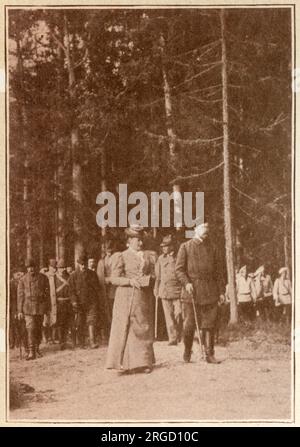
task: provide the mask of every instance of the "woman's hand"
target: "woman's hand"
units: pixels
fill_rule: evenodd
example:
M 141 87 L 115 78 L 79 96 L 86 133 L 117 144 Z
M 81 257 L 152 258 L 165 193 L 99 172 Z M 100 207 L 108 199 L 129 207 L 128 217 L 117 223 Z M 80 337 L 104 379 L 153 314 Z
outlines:
M 141 288 L 139 283 L 138 280 L 137 280 L 133 278 L 131 279 L 130 280 L 130 286 L 134 287 L 138 289 L 139 289 Z

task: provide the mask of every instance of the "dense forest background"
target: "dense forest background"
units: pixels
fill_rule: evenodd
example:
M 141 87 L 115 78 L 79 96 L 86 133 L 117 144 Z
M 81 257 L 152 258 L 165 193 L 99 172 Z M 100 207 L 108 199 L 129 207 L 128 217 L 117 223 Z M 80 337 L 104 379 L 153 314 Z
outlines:
M 99 192 L 107 190 L 117 193 L 118 183 L 128 183 L 128 192 L 135 191 L 205 191 L 205 218 L 209 221 L 224 258 L 224 271 L 247 262 L 251 270 L 264 262 L 274 274 L 283 263 L 291 267 L 291 186 L 292 174 L 291 143 L 292 96 L 291 85 L 291 10 L 286 8 L 209 10 L 191 9 L 8 9 L 9 133 L 10 260 L 12 268 L 24 262 L 25 257 L 34 256 L 43 267 L 49 257 L 65 257 L 70 265 L 82 250 L 99 259 L 103 240 L 111 235 L 122 238 L 123 229 L 100 229 L 96 223 L 96 198 Z M 148 247 L 158 245 L 166 229 L 149 229 Z M 184 231 L 173 230 L 180 240 Z

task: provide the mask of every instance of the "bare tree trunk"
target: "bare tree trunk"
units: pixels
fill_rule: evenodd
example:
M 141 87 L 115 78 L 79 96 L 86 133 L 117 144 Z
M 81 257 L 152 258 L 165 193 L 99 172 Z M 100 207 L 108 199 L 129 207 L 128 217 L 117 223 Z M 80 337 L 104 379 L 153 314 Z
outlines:
M 171 91 L 169 83 L 166 69 L 165 56 L 165 40 L 163 35 L 161 33 L 160 38 L 160 46 L 162 67 L 163 83 L 164 96 L 165 104 L 166 124 L 166 128 L 168 136 L 169 153 L 171 168 L 175 168 L 174 167 L 176 156 L 175 152 L 176 144 L 176 134 L 174 130 L 174 126 L 172 106 L 172 102 Z M 173 192 L 175 199 L 175 208 L 177 205 L 176 200 L 176 196 L 180 191 L 180 185 L 176 184 L 173 187 Z M 176 230 L 180 231 L 182 225 L 176 224 Z
M 39 221 L 40 226 L 40 230 L 39 249 L 39 262 L 40 268 L 44 267 L 45 257 L 45 252 L 44 247 L 45 249 L 44 236 L 44 220 L 42 212 L 40 215 L 40 223 Z
M 287 215 L 288 214 L 284 213 L 284 234 L 283 238 L 284 252 L 284 265 L 290 269 L 289 243 L 288 240 L 288 220 Z
M 106 169 L 106 152 L 104 146 L 102 146 L 101 151 L 101 192 L 103 192 L 107 191 Z M 103 241 L 106 235 L 106 227 L 101 227 L 102 245 L 103 247 Z
M 176 135 L 173 126 L 172 103 L 170 86 L 168 80 L 165 61 L 165 39 L 161 33 L 160 40 L 160 45 L 162 68 L 163 82 L 163 86 L 165 103 L 166 125 L 168 137 L 169 147 L 169 153 L 171 165 L 173 166 L 175 159 L 175 155 Z
M 65 259 L 66 250 L 65 247 L 65 214 L 64 191 L 64 170 L 63 165 L 60 164 L 57 169 L 57 218 L 56 237 L 57 241 L 56 246 L 56 254 L 58 260 L 60 258 Z
M 221 9 L 220 13 L 222 42 L 222 83 L 223 105 L 223 147 L 224 169 L 224 221 L 225 235 L 226 257 L 227 274 L 228 280 L 230 303 L 230 324 L 236 324 L 238 321 L 238 311 L 236 293 L 234 262 L 233 235 L 231 205 L 231 194 L 230 185 L 231 181 L 230 176 L 230 162 L 229 139 L 228 108 L 228 91 L 227 68 L 226 42 L 225 39 L 225 10 Z
M 83 208 L 84 203 L 83 182 L 83 178 L 82 167 L 80 162 L 79 145 L 79 135 L 78 128 L 75 121 L 75 118 L 73 118 L 71 133 L 72 166 L 72 186 L 73 198 L 76 209 L 74 211 L 73 219 L 74 241 L 74 253 L 75 263 L 80 255 L 82 255 L 84 251 L 83 236 L 83 230 L 81 220 L 79 215 Z M 75 99 L 75 76 L 73 59 L 71 58 L 70 42 L 68 27 L 68 22 L 66 14 L 64 12 L 64 32 L 66 44 L 66 57 L 69 79 L 69 92 L 72 105 L 74 105 Z
M 64 157 L 64 153 L 62 153 L 60 148 L 61 144 L 59 139 L 56 161 L 55 182 L 56 205 L 55 209 L 56 229 L 56 258 L 65 260 L 66 254 L 65 238 L 66 228 L 66 215 L 65 192 L 65 180 Z M 58 90 L 62 98 L 63 97 L 64 91 L 63 79 L 64 75 L 65 53 L 59 44 L 57 48 L 59 61 L 58 72 Z M 69 30 L 67 29 L 60 31 L 61 37 L 60 35 L 61 42 L 64 42 L 64 32 Z
M 237 228 L 236 230 L 235 235 L 235 256 L 236 264 L 239 268 L 241 265 L 243 253 L 243 249 L 240 238 L 240 232 Z
M 17 36 L 16 40 L 17 48 L 17 68 L 19 80 L 20 95 L 19 106 L 19 115 L 21 138 L 22 143 L 24 160 L 23 165 L 24 170 L 23 177 L 23 193 L 24 215 L 25 223 L 26 245 L 26 258 L 32 258 L 33 252 L 32 231 L 31 227 L 29 195 L 30 186 L 29 163 L 28 151 L 27 142 L 27 116 L 25 108 L 24 88 L 23 67 L 23 61 L 21 51 L 20 40 L 20 36 Z
M 25 215 L 26 242 L 26 258 L 28 259 L 33 257 L 33 248 L 31 228 L 30 221 L 30 214 L 29 191 L 29 177 L 28 173 L 29 165 L 28 157 L 26 153 L 27 149 L 27 145 L 25 139 L 26 138 L 23 134 L 24 137 L 23 146 L 25 153 L 24 169 L 23 190 L 23 196 Z

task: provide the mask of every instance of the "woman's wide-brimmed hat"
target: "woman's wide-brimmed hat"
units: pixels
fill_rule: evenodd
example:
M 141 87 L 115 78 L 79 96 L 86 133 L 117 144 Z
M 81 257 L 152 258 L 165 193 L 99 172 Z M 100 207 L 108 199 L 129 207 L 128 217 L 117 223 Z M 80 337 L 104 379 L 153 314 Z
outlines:
M 140 225 L 130 225 L 129 227 L 125 229 L 125 233 L 127 237 L 135 237 L 142 238 L 145 236 L 144 229 L 145 228 Z

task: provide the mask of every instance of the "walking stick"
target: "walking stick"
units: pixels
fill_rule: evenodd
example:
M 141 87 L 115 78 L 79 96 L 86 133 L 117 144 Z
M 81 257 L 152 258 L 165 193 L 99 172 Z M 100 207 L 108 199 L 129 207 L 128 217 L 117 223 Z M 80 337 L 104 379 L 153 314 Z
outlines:
M 155 304 L 155 340 L 157 339 L 158 325 L 158 299 L 159 299 L 157 295 L 155 298 L 156 299 Z
M 192 298 L 192 302 L 194 314 L 195 321 L 196 325 L 196 329 L 199 342 L 200 356 L 200 358 L 204 359 L 204 350 L 201 338 L 198 322 L 197 315 L 194 298 L 193 293 L 191 296 Z
M 22 352 L 22 338 L 20 332 L 20 330 L 18 330 L 19 336 L 19 357 L 21 361 L 23 357 Z

